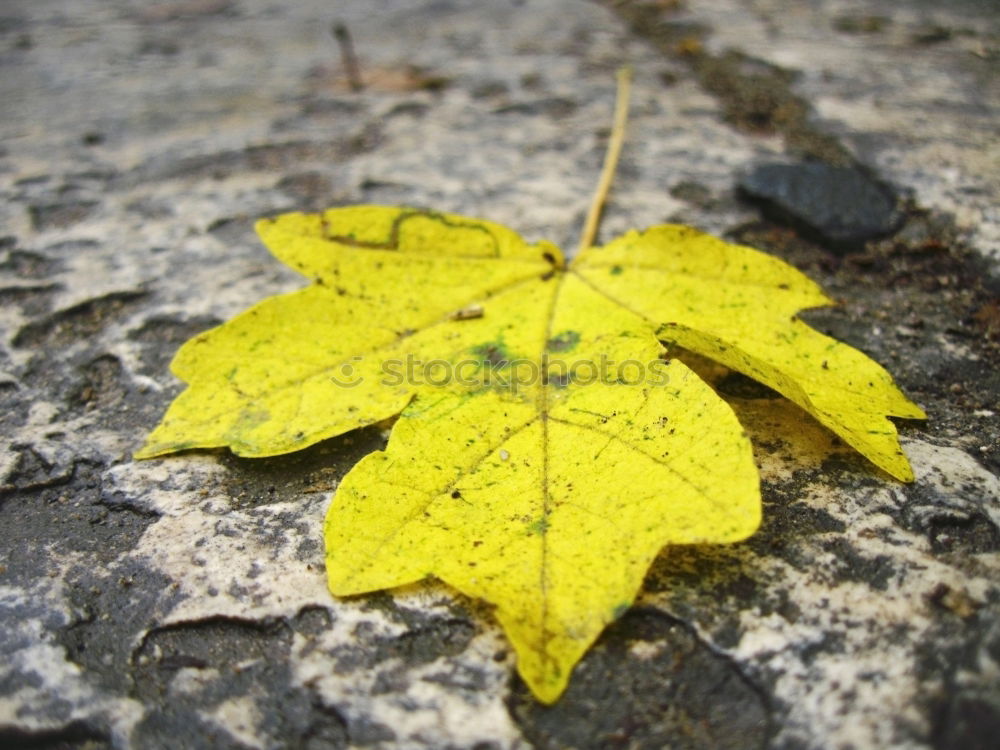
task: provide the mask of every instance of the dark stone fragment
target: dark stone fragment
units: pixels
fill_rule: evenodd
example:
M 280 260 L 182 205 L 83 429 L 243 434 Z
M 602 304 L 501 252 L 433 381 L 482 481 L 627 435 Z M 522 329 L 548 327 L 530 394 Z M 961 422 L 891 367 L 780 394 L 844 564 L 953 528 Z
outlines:
M 834 166 L 820 163 L 798 164 L 765 164 L 758 167 L 740 181 L 739 188 L 745 197 L 760 204 L 763 211 L 772 220 L 790 225 L 834 250 L 847 251 L 857 248 L 868 240 L 890 234 L 897 228 L 901 217 L 896 207 L 896 198 L 889 188 L 854 168 Z

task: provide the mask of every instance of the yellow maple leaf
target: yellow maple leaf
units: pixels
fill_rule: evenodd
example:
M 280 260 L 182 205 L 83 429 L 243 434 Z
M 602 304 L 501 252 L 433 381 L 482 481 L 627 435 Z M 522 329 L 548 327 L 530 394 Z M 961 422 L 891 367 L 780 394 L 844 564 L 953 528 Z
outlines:
M 551 243 L 529 244 L 514 232 L 492 222 L 409 208 L 358 206 L 261 220 L 256 229 L 273 254 L 314 281 L 307 288 L 269 299 L 183 345 L 172 365 L 174 373 L 188 383 L 136 457 L 147 458 L 192 448 L 228 447 L 244 457 L 281 454 L 398 415 L 387 447 L 364 458 L 340 483 L 324 525 L 329 586 L 336 595 L 358 594 L 436 577 L 466 594 L 491 602 L 517 653 L 519 672 L 539 700 L 552 703 L 564 691 L 572 669 L 604 627 L 629 607 L 653 558 L 667 544 L 736 542 L 755 532 L 761 517 L 759 482 L 749 442 L 730 407 L 683 363 L 664 360 L 662 341 L 674 342 L 766 383 L 804 408 L 878 466 L 903 481 L 913 477 L 888 416 L 923 417 L 876 362 L 796 320 L 798 310 L 830 303 L 813 282 L 777 258 L 675 224 L 629 233 L 602 247 L 586 247 L 569 266 Z
M 256 229 L 276 256 L 315 281 L 305 289 L 269 299 L 183 345 L 172 370 L 188 384 L 137 456 L 145 458 L 185 449 L 227 446 L 242 456 L 281 454 L 398 414 L 387 449 L 367 456 L 344 478 L 329 511 L 325 528 L 329 585 L 335 594 L 355 594 L 409 583 L 434 575 L 469 595 L 490 601 L 517 651 L 519 672 L 541 701 L 554 701 L 564 689 L 572 667 L 596 637 L 632 601 L 654 556 L 667 544 L 739 541 L 754 532 L 761 518 L 758 478 L 747 439 L 728 405 L 681 362 L 663 362 L 661 340 L 671 340 L 758 379 L 795 401 L 885 471 L 904 481 L 913 477 L 888 416 L 923 417 L 876 362 L 794 319 L 796 310 L 829 303 L 811 280 L 775 257 L 724 242 L 685 226 L 658 226 L 582 252 L 567 268 L 558 249 L 549 243 L 528 244 L 513 232 L 491 222 L 405 208 L 361 206 L 261 220 Z

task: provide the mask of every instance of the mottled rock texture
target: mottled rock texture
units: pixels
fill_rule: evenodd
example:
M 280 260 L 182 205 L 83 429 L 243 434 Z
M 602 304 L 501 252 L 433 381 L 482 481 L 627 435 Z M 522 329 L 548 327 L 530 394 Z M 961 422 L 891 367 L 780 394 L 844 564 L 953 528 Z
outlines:
M 594 3 L 581 0 L 352 0 L 348 2 L 248 0 L 6 0 L 0 7 L 0 432 L 0 746 L 51 748 L 662 748 L 992 747 L 1000 727 L 1000 466 L 997 415 L 1000 373 L 1000 172 L 997 155 L 1000 31 L 995 2 L 722 0 Z M 512 655 L 488 609 L 434 584 L 339 601 L 325 591 L 320 528 L 329 494 L 352 464 L 385 440 L 374 427 L 283 458 L 250 461 L 210 452 L 136 464 L 129 457 L 179 388 L 166 367 L 180 342 L 265 297 L 303 283 L 269 256 L 250 232 L 254 216 L 356 202 L 406 203 L 490 218 L 571 248 L 602 160 L 618 65 L 637 68 L 630 135 L 602 235 L 670 220 L 685 222 L 776 253 L 817 279 L 844 304 L 806 317 L 884 363 L 931 418 L 900 426 L 918 481 L 903 486 L 883 476 L 776 395 L 718 367 L 702 367 L 748 425 L 764 478 L 765 521 L 759 534 L 740 545 L 667 549 L 653 566 L 638 604 L 608 630 L 579 667 L 566 697 L 549 709 L 534 703 L 513 672 Z M 760 163 L 806 160 L 862 169 L 900 195 L 898 230 L 844 254 L 762 217 L 736 194 L 737 181 Z M 365 89 L 352 92 L 331 27 L 339 21 L 352 35 Z

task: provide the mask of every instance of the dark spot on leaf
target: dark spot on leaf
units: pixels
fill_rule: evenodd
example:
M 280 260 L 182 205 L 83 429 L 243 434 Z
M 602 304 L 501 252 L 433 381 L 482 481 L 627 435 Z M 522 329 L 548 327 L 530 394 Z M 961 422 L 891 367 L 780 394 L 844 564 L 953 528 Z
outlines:
M 576 347 L 580 340 L 580 336 L 579 332 L 572 330 L 566 330 L 549 339 L 546 345 L 547 349 L 552 352 L 565 352 L 570 351 Z
M 546 534 L 550 527 L 550 523 L 547 516 L 543 515 L 537 519 L 529 526 L 528 530 L 529 534 L 533 534 L 543 536 Z
M 498 340 L 493 342 L 488 342 L 477 346 L 472 349 L 473 353 L 482 359 L 485 366 L 497 368 L 506 366 L 509 362 L 509 355 L 502 340 Z

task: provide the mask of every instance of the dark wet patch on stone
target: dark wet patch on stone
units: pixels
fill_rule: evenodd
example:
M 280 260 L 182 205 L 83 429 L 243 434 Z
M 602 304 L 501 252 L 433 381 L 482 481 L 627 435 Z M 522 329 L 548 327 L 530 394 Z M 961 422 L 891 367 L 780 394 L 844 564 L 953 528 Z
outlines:
M 947 26 L 931 23 L 925 23 L 912 35 L 911 40 L 915 45 L 931 45 L 950 40 L 954 34 L 954 29 Z
M 276 188 L 303 205 L 304 209 L 318 210 L 332 204 L 333 194 L 333 183 L 326 175 L 315 171 L 305 171 L 287 175 L 278 181 Z
M 883 31 L 892 23 L 892 19 L 886 16 L 867 14 L 844 14 L 833 19 L 832 27 L 843 34 L 875 34 Z
M 760 205 L 765 215 L 779 223 L 787 223 L 833 249 L 845 250 L 856 249 L 869 240 L 891 234 L 900 223 L 901 215 L 897 208 L 897 200 L 889 187 L 873 179 L 858 169 L 814 162 L 798 164 L 761 164 L 740 180 L 739 187 L 744 196 Z
M 873 557 L 863 556 L 848 539 L 840 538 L 827 540 L 821 545 L 824 550 L 832 554 L 833 562 L 833 574 L 838 581 L 851 581 L 864 584 L 877 591 L 884 591 L 888 589 L 889 582 L 903 576 L 904 572 L 887 555 L 877 555 Z
M 402 102 L 394 106 L 390 111 L 386 113 L 385 118 L 390 118 L 400 116 L 420 117 L 426 114 L 430 110 L 430 106 L 423 102 Z
M 578 109 L 578 103 L 573 100 L 561 97 L 548 97 L 544 98 L 502 105 L 493 110 L 495 114 L 541 115 L 558 119 L 569 116 Z
M 819 656 L 827 654 L 844 654 L 846 638 L 842 632 L 832 631 L 826 631 L 818 640 L 805 642 L 802 646 L 797 648 L 796 652 L 806 666 L 812 665 Z
M 399 657 L 405 664 L 420 664 L 432 662 L 441 657 L 455 656 L 465 651 L 475 634 L 476 628 L 472 622 L 466 619 L 439 617 L 424 619 L 421 625 L 412 628 L 398 636 L 377 639 L 375 653 L 373 657 L 375 663 Z
M 172 625 L 150 631 L 133 657 L 131 670 L 132 694 L 145 702 L 149 712 L 136 729 L 135 740 L 139 746 L 243 747 L 217 726 L 210 727 L 211 742 L 206 742 L 201 716 L 227 700 L 243 698 L 259 704 L 259 724 L 255 728 L 257 736 L 289 746 L 309 748 L 343 748 L 351 741 L 363 745 L 367 740 L 367 726 L 351 724 L 307 690 L 293 685 L 289 657 L 295 632 L 309 639 L 329 628 L 332 621 L 317 608 L 308 608 L 290 620 L 258 621 L 219 617 Z M 194 691 L 171 691 L 169 687 L 182 669 L 204 674 Z M 180 738 L 189 736 L 194 745 L 185 745 Z
M 14 727 L 0 727 L 0 747 L 11 748 L 17 750 L 109 750 L 113 747 L 109 732 L 104 728 L 98 728 L 92 723 L 81 721 L 73 721 L 62 727 L 31 731 Z
M 147 374 L 163 376 L 180 345 L 194 336 L 220 324 L 221 320 L 210 316 L 185 318 L 176 318 L 164 316 L 155 316 L 148 319 L 137 328 L 127 334 L 128 339 L 142 344 L 140 355 L 143 373 Z
M 246 216 L 237 216 L 233 217 L 222 217 L 211 222 L 207 228 L 208 233 L 228 246 L 248 245 L 254 242 L 253 220 Z
M 46 279 L 61 267 L 61 263 L 40 253 L 16 249 L 10 249 L 0 263 L 0 273 L 9 274 L 22 279 L 41 280 Z M 0 249 L 14 248 L 16 244 L 16 239 L 12 237 L 2 237 L 0 241 Z
M 33 321 L 22 327 L 13 340 L 14 345 L 21 348 L 52 346 L 64 346 L 91 337 L 103 329 L 106 325 L 119 319 L 136 307 L 140 301 L 146 297 L 147 293 L 138 291 L 112 293 L 86 301 L 67 309 L 55 313 L 41 320 Z
M 642 750 L 649 748 L 764 748 L 772 732 L 767 701 L 730 661 L 716 654 L 681 623 L 653 610 L 634 608 L 606 630 L 575 670 L 568 689 L 556 705 L 545 707 L 534 701 L 519 679 L 515 679 L 507 706 L 526 738 L 538 749 L 627 747 Z
M 802 488 L 815 480 L 811 472 L 802 471 L 795 474 L 791 479 L 779 482 L 763 480 L 761 488 L 765 506 L 761 528 L 746 544 L 757 553 L 764 556 L 778 555 L 800 570 L 811 565 L 812 559 L 802 556 L 800 545 L 802 538 L 817 535 L 844 533 L 847 527 L 843 522 L 828 512 L 800 501 Z M 873 477 L 872 482 L 879 481 Z
M 73 478 L 75 463 L 67 457 L 60 456 L 52 458 L 44 457 L 32 446 L 13 446 L 19 452 L 14 468 L 9 475 L 4 486 L 0 488 L 0 494 L 14 490 L 26 490 L 59 486 L 69 483 Z
M 935 713 L 935 724 L 932 735 L 932 745 L 935 750 L 951 750 L 956 747 L 965 750 L 992 750 L 1000 734 L 1000 704 L 993 695 L 991 699 L 972 696 L 951 694 L 948 698 L 940 702 Z
M 717 54 L 710 53 L 702 42 L 711 33 L 708 28 L 685 22 L 667 20 L 670 11 L 655 4 L 626 1 L 606 3 L 625 20 L 636 35 L 647 40 L 665 55 L 688 64 L 701 86 L 718 100 L 723 107 L 725 120 L 738 129 L 753 133 L 779 133 L 784 137 L 787 148 L 793 152 L 829 163 L 845 165 L 854 163 L 850 153 L 837 139 L 818 130 L 811 122 L 811 109 L 806 101 L 791 91 L 796 73 L 733 50 Z
M 683 181 L 676 184 L 670 188 L 669 193 L 672 197 L 679 199 L 704 210 L 710 210 L 714 208 L 719 201 L 714 196 L 711 190 L 703 184 L 692 181 Z
M 348 730 L 352 745 L 364 746 L 375 745 L 384 742 L 391 742 L 397 739 L 395 732 L 389 727 L 368 717 L 361 716 L 351 721 Z
M 926 536 L 934 552 L 940 554 L 976 554 L 1000 551 L 1000 529 L 983 513 L 976 509 L 978 489 L 974 487 L 966 488 L 965 493 L 971 499 L 958 508 L 934 488 L 921 483 L 902 487 L 907 502 L 898 510 L 889 511 L 901 527 Z M 990 502 L 983 493 L 982 502 Z
M 790 479 L 779 482 L 764 480 L 761 488 L 765 507 L 761 528 L 748 540 L 739 545 L 686 545 L 668 548 L 656 558 L 646 576 L 643 589 L 649 592 L 669 592 L 682 588 L 698 589 L 708 586 L 717 594 L 717 602 L 729 602 L 734 609 L 755 607 L 766 613 L 774 611 L 791 616 L 797 614 L 788 605 L 787 592 L 778 591 L 774 599 L 769 582 L 753 580 L 747 573 L 744 555 L 738 554 L 741 547 L 763 558 L 780 557 L 797 569 L 807 569 L 814 564 L 814 556 L 802 547 L 802 540 L 819 535 L 831 535 L 845 532 L 846 525 L 825 510 L 800 502 L 801 488 L 815 481 L 811 472 L 799 472 Z
M 509 87 L 507 83 L 499 80 L 489 80 L 476 85 L 470 90 L 470 95 L 475 99 L 486 99 L 502 97 L 508 93 Z
M 365 103 L 356 99 L 334 98 L 313 98 L 304 103 L 301 110 L 303 115 L 321 115 L 325 116 L 336 115 L 350 115 L 362 112 L 366 109 Z
M 713 384 L 714 388 L 725 397 L 732 397 L 746 399 L 772 399 L 783 398 L 783 396 L 772 389 L 738 372 L 732 371 Z
M 223 482 L 234 508 L 247 508 L 279 502 L 295 501 L 305 493 L 332 491 L 340 480 L 354 464 L 370 452 L 383 448 L 386 443 L 378 428 L 369 427 L 320 442 L 301 450 L 279 456 L 263 458 L 242 458 L 227 452 L 220 453 L 219 462 L 228 470 Z
M 461 600 L 446 599 L 448 614 L 443 616 L 435 612 L 429 614 L 419 610 L 399 606 L 389 592 L 375 592 L 364 597 L 364 608 L 379 611 L 395 622 L 405 625 L 405 631 L 398 635 L 376 638 L 376 648 L 363 654 L 363 662 L 373 665 L 389 659 L 398 658 L 405 664 L 422 664 L 431 662 L 442 656 L 454 656 L 464 651 L 476 633 L 473 616 L 464 606 Z
M 90 361 L 82 369 L 78 383 L 69 397 L 69 404 L 72 411 L 85 412 L 100 408 L 107 408 L 120 401 L 127 395 L 128 389 L 125 371 L 119 359 L 112 355 L 104 354 Z
M 49 577 L 63 580 L 72 620 L 66 624 L 58 611 L 44 610 L 43 616 L 57 620 L 48 626 L 57 643 L 65 649 L 67 658 L 83 667 L 89 682 L 123 692 L 127 686 L 125 679 L 131 639 L 121 634 L 141 632 L 171 600 L 171 582 L 135 562 L 121 562 L 156 517 L 119 505 L 105 504 L 101 480 L 102 467 L 73 457 L 57 467 L 50 467 L 29 447 L 21 455 L 33 454 L 36 467 L 20 466 L 13 478 L 14 486 L 0 494 L 0 547 L 4 548 L 3 577 L 5 584 L 29 589 Z M 15 634 L 0 628 L 0 653 L 10 650 L 5 640 Z M 62 471 L 62 475 L 47 477 L 33 472 Z M 37 603 L 29 599 L 24 607 L 38 607 Z M 73 565 L 76 558 L 85 560 L 86 564 Z M 23 617 L 39 616 L 26 611 Z M 14 608 L 13 617 L 22 617 Z
M 136 47 L 135 54 L 139 56 L 147 55 L 164 56 L 173 56 L 178 55 L 181 51 L 181 46 L 179 42 L 174 39 L 167 39 L 150 36 L 142 40 Z
M 38 576 L 38 547 L 50 547 L 53 555 L 72 552 L 88 555 L 99 565 L 108 563 L 131 549 L 155 517 L 122 505 L 105 505 L 102 494 L 101 468 L 90 462 L 77 458 L 71 458 L 58 470 L 68 472 L 55 483 L 28 481 L 24 487 L 18 486 L 16 477 L 13 486 L 0 491 L 0 546 L 5 550 L 8 575 L 19 569 L 31 578 Z
M 33 228 L 37 231 L 66 228 L 82 221 L 89 217 L 96 209 L 99 204 L 94 201 L 72 200 L 69 201 L 31 206 L 29 210 Z
M 58 407 L 61 415 L 72 417 L 86 416 L 88 420 L 125 435 L 134 434 L 136 445 L 141 437 L 141 425 L 153 425 L 174 393 L 170 389 L 152 390 L 135 383 L 119 358 L 98 348 L 95 341 L 86 338 L 79 347 L 46 346 L 38 348 L 23 371 L 18 373 L 18 389 L 8 394 L 11 409 L 15 414 L 30 407 L 30 402 L 44 399 Z M 9 414 L 0 414 L 0 424 L 9 419 Z
M 247 750 L 247 746 L 233 737 L 218 726 L 202 717 L 199 710 L 181 703 L 168 704 L 159 710 L 149 711 L 133 730 L 131 738 L 136 746 L 152 748 L 211 748 L 215 750 Z
M 95 240 L 89 239 L 74 239 L 55 243 L 44 248 L 45 256 L 50 259 L 52 273 L 65 269 L 67 258 L 78 256 L 98 247 L 99 243 Z
M 224 179 L 236 174 L 247 172 L 278 172 L 303 165 L 319 163 L 332 164 L 373 149 L 379 141 L 379 128 L 367 127 L 353 136 L 332 141 L 307 141 L 301 140 L 246 147 L 248 148 L 180 159 L 156 157 L 121 177 L 122 187 L 148 182 L 154 182 L 182 177 L 188 179 L 199 177 L 217 179 Z
M 1000 728 L 1000 692 L 989 687 L 996 680 L 984 679 L 983 671 L 1000 660 L 1000 629 L 987 623 L 993 617 L 987 609 L 963 618 L 945 608 L 935 607 L 930 612 L 934 620 L 933 626 L 917 646 L 915 665 L 917 679 L 940 685 L 939 689 L 921 694 L 918 699 L 919 708 L 931 721 L 930 744 L 935 750 L 950 750 L 954 748 L 984 750 L 994 748 Z M 990 606 L 996 606 L 996 593 L 992 592 Z
M 333 619 L 329 610 L 324 607 L 318 606 L 309 606 L 303 608 L 296 616 L 294 622 L 294 629 L 302 635 L 311 636 L 316 636 L 330 629 L 333 623 Z
M 25 316 L 32 317 L 43 315 L 51 310 L 52 304 L 52 298 L 62 287 L 58 284 L 51 283 L 28 286 L 13 286 L 0 288 L 0 306 L 4 307 L 17 305 Z
M 170 579 L 140 562 L 127 558 L 107 569 L 78 566 L 66 572 L 68 603 L 73 613 L 73 620 L 58 632 L 58 641 L 65 649 L 67 658 L 85 669 L 92 682 L 108 690 L 124 693 L 130 688 L 129 669 L 134 643 L 129 639 L 123 639 L 121 633 L 141 633 L 154 625 L 158 619 L 182 598 L 178 588 Z
M 928 532 L 932 548 L 936 552 L 961 552 L 975 554 L 1000 551 L 1000 531 L 984 514 L 973 514 L 967 517 L 959 516 L 940 516 L 930 520 Z
M 166 694 L 168 684 L 177 670 L 186 667 L 201 669 L 214 668 L 237 680 L 241 665 L 247 662 L 261 661 L 279 664 L 287 660 L 292 638 L 292 629 L 282 621 L 262 622 L 221 617 L 215 617 L 198 621 L 166 626 L 149 631 L 133 658 L 132 676 L 135 695 L 145 699 L 154 698 Z

